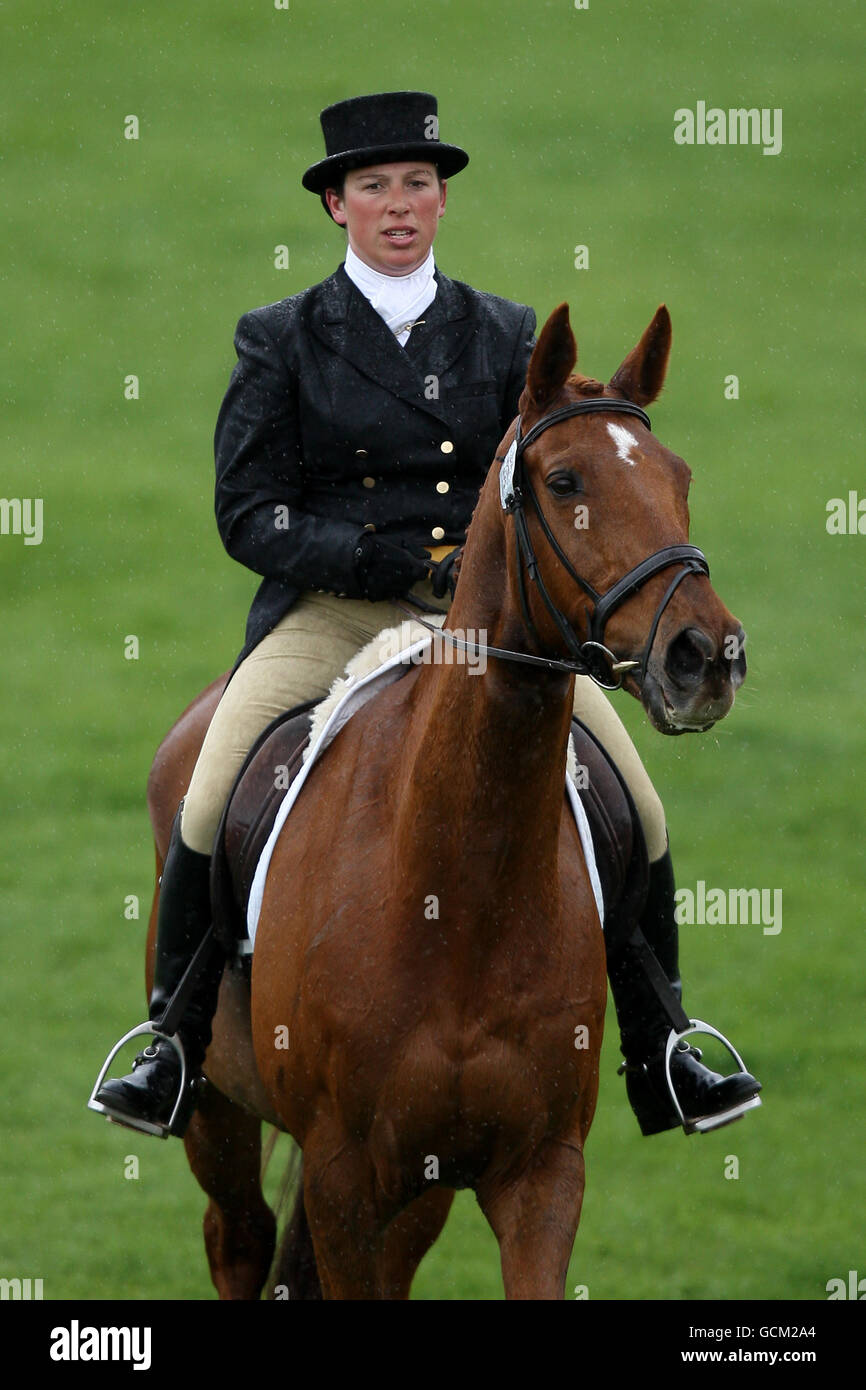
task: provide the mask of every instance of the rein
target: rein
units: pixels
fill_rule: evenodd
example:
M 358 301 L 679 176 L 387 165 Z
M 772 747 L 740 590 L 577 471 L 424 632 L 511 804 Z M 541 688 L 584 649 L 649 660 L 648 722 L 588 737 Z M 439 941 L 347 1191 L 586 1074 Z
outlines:
M 539 650 L 544 648 L 530 612 L 525 575 L 529 577 L 561 635 L 571 660 L 561 660 L 466 642 L 443 628 L 415 619 L 463 650 L 544 667 L 550 670 L 588 676 L 604 689 L 620 689 L 623 673 L 639 667 L 641 684 L 645 678 L 648 661 L 661 618 L 679 584 L 690 574 L 709 575 L 709 565 L 703 553 L 689 543 L 663 547 L 632 568 L 602 595 L 576 572 L 552 532 L 524 467 L 524 451 L 544 432 L 557 423 L 582 414 L 609 413 L 635 416 L 651 431 L 650 419 L 640 407 L 623 399 L 594 397 L 571 403 L 543 417 L 523 436 L 518 415 L 514 439 L 505 456 L 496 459 L 500 464 L 500 499 L 503 510 L 513 517 L 520 603 L 526 626 Z M 641 661 L 620 661 L 604 644 L 605 628 L 612 614 L 652 577 L 675 564 L 680 566 L 655 612 Z M 592 602 L 587 640 L 582 642 L 565 615 L 553 601 L 543 581 L 527 523 L 526 500 L 536 514 L 543 533 L 560 564 Z

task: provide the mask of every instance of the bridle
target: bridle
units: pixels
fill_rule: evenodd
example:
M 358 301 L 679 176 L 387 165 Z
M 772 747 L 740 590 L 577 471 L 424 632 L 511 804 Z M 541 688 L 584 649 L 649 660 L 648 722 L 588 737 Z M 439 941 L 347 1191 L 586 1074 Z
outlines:
M 619 689 L 623 672 L 639 667 L 642 684 L 661 617 L 680 583 L 690 574 L 709 575 L 709 565 L 703 553 L 696 547 L 686 544 L 663 547 L 635 566 L 601 595 L 573 567 L 556 539 L 540 505 L 524 465 L 524 451 L 551 426 L 579 415 L 598 412 L 635 416 L 651 431 L 651 420 L 639 406 L 624 399 L 591 397 L 570 404 L 542 417 L 523 436 L 521 416 L 517 420 L 514 439 L 504 457 L 500 457 L 500 499 L 503 510 L 513 517 L 520 603 L 525 623 L 539 650 L 544 648 L 530 611 L 525 575 L 531 580 L 563 639 L 572 660 L 560 666 L 588 676 L 605 689 Z M 651 578 L 674 565 L 680 566 L 657 608 L 641 661 L 621 662 L 604 644 L 605 628 L 612 614 Z M 589 639 L 582 643 L 564 614 L 555 604 L 544 583 L 528 527 L 525 500 L 529 500 L 547 540 L 565 571 L 592 601 L 588 627 Z
M 543 667 L 556 672 L 585 675 L 606 690 L 620 689 L 623 674 L 639 667 L 642 684 L 661 617 L 680 583 L 691 574 L 709 575 L 709 565 L 702 551 L 688 543 L 664 547 L 637 564 L 602 595 L 575 571 L 556 539 L 543 512 L 524 466 L 524 452 L 547 428 L 581 414 L 606 413 L 635 416 L 651 431 L 651 420 L 638 405 L 620 398 L 588 397 L 554 411 L 538 420 L 523 436 L 521 416 L 517 417 L 515 436 L 505 455 L 495 457 L 501 465 L 499 480 L 502 510 L 513 517 L 520 603 L 524 621 L 539 651 L 544 647 L 531 614 L 525 575 L 529 577 L 562 637 L 570 656 L 568 660 L 531 654 L 465 641 L 443 627 L 433 626 L 414 614 L 410 616 L 461 650 Z M 652 577 L 676 564 L 679 568 L 656 609 L 641 660 L 620 661 L 604 643 L 605 628 L 612 614 Z M 567 618 L 555 604 L 543 580 L 527 523 L 526 504 L 528 498 L 548 542 L 565 571 L 592 601 L 587 640 L 582 643 Z

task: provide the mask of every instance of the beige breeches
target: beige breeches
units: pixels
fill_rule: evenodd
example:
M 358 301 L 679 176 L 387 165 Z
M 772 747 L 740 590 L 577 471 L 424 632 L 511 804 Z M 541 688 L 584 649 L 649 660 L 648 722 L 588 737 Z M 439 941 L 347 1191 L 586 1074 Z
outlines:
M 388 601 L 376 603 L 307 592 L 236 670 L 215 712 L 197 761 L 185 800 L 182 823 L 182 838 L 191 849 L 210 854 L 226 799 L 250 747 L 272 719 L 293 706 L 324 696 L 353 656 L 381 630 L 397 625 L 407 615 Z M 627 732 L 601 689 L 587 677 L 576 677 L 574 711 L 611 754 L 627 782 L 643 825 L 651 863 L 667 849 L 664 810 Z M 426 581 L 412 591 L 435 603 Z

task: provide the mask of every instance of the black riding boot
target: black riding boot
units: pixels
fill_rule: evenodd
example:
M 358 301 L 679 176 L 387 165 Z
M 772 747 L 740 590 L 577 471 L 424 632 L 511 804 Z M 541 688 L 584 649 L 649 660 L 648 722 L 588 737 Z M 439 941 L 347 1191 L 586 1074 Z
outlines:
M 167 1008 L 210 924 L 210 856 L 193 851 L 183 842 L 180 831 L 182 802 L 173 825 L 162 875 L 159 902 L 154 980 L 149 1009 L 149 1020 L 159 1027 Z M 158 1038 L 135 1058 L 130 1076 L 104 1082 L 94 1098 L 111 1118 L 147 1133 L 161 1133 L 164 1138 L 181 1086 L 181 1061 L 175 1046 Z M 182 1137 L 194 1110 L 202 1063 L 211 1038 L 211 1030 L 225 954 L 216 942 L 209 943 L 176 1030 L 185 1053 L 187 1074 L 184 1095 L 171 1134 Z
M 666 1077 L 665 1050 L 672 1029 L 680 1034 L 692 1026 L 681 1006 L 682 988 L 678 973 L 678 932 L 675 914 L 675 882 L 670 855 L 668 851 L 649 868 L 649 890 L 639 929 L 627 940 L 608 944 L 608 973 L 621 1034 L 628 1097 L 645 1137 L 682 1124 L 687 1133 L 716 1128 L 733 1121 L 756 1104 L 761 1085 L 749 1072 L 739 1071 L 724 1077 L 701 1064 L 701 1052 L 680 1037 L 670 1057 L 670 1077 L 682 1115 L 678 1114 Z

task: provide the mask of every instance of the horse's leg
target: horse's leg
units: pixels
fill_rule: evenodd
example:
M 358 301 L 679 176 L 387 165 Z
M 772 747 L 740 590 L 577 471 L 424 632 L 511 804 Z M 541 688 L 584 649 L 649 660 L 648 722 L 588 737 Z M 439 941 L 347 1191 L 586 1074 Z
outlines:
M 398 1300 L 408 1299 L 413 1279 L 422 1259 L 438 1237 L 444 1225 L 455 1195 L 453 1190 L 437 1186 L 425 1192 L 395 1217 L 386 1230 L 382 1265 L 384 1296 L 389 1299 Z
M 480 1205 L 499 1242 L 506 1299 L 563 1299 L 568 1265 L 578 1225 L 584 1188 L 584 1163 L 582 1151 L 574 1142 L 546 1140 L 528 1165 L 515 1177 L 479 1183 L 476 1193 Z
M 205 1245 L 212 1279 L 221 1300 L 259 1299 L 269 1272 L 275 1244 L 276 1220 L 265 1200 L 261 1188 L 261 1121 L 226 1098 L 210 1084 L 206 1084 L 183 1141 L 191 1169 L 210 1200 L 203 1223 Z
M 348 1300 L 382 1299 L 385 1295 L 383 1274 L 384 1230 L 387 1221 L 377 1209 L 375 1171 L 367 1150 L 362 1144 L 335 1133 L 329 1125 L 327 1135 L 320 1128 L 304 1138 L 304 1201 L 324 1298 Z

